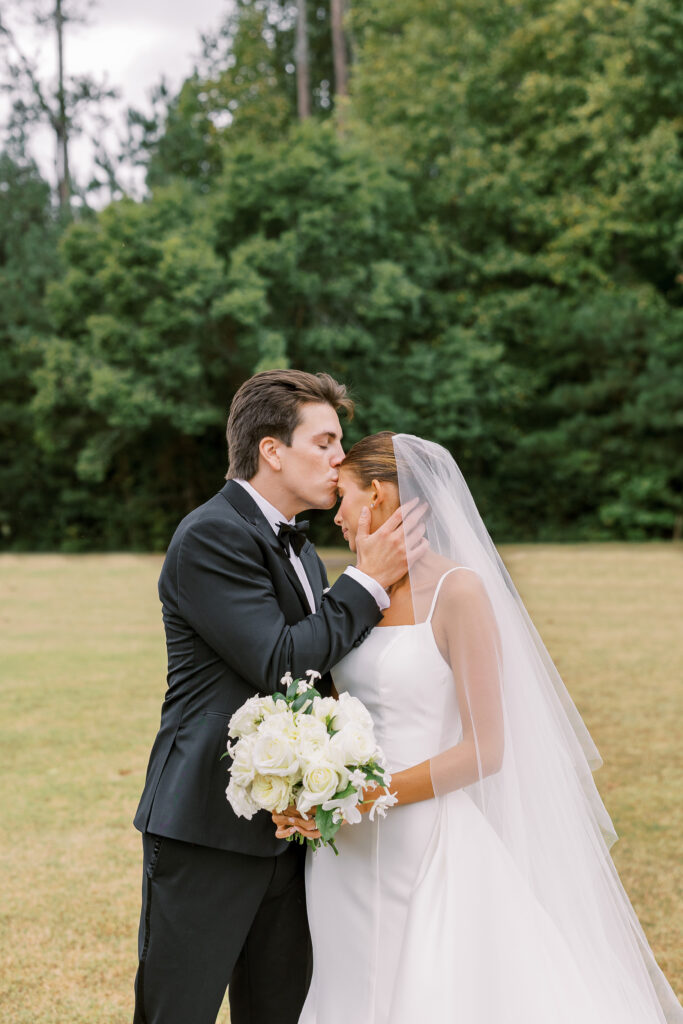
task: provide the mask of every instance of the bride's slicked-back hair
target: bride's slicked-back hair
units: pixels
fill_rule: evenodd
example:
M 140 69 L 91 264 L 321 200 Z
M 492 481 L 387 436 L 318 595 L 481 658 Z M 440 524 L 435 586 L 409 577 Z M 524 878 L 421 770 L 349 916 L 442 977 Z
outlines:
M 369 488 L 374 478 L 382 482 L 398 483 L 398 477 L 396 460 L 393 443 L 394 431 L 383 431 L 378 433 L 364 437 L 353 446 L 346 455 L 342 465 L 345 470 L 350 470 L 362 488 Z
M 264 437 L 271 436 L 278 438 L 287 446 L 291 446 L 293 432 L 300 423 L 302 405 L 313 403 L 326 403 L 339 412 L 343 410 L 351 419 L 353 415 L 353 402 L 344 386 L 325 373 L 313 374 L 299 370 L 284 369 L 264 371 L 253 376 L 243 383 L 236 393 L 231 404 L 227 428 L 229 467 L 227 478 L 251 480 L 259 469 L 259 444 Z

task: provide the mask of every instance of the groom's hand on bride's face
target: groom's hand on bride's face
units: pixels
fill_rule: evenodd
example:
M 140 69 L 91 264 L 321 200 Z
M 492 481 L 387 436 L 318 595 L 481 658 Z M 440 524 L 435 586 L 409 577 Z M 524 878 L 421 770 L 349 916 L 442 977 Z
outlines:
M 374 532 L 370 534 L 370 513 L 368 508 L 364 508 L 360 517 L 355 538 L 357 554 L 357 568 L 374 579 L 385 589 L 404 577 L 408 568 L 422 557 L 428 548 L 423 518 L 428 506 L 415 498 L 401 506 Z

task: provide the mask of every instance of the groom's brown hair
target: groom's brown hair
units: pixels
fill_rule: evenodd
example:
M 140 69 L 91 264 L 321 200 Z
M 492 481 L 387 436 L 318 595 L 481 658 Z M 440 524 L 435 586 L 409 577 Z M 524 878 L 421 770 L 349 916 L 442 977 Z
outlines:
M 236 393 L 231 404 L 226 432 L 228 448 L 229 469 L 226 478 L 250 480 L 257 473 L 259 466 L 259 443 L 266 436 L 276 437 L 289 447 L 292 441 L 292 436 L 301 419 L 301 406 L 310 403 L 327 403 L 337 411 L 343 410 L 351 419 L 353 415 L 353 403 L 344 386 L 325 373 L 313 374 L 296 370 L 270 370 L 256 374 L 243 383 Z

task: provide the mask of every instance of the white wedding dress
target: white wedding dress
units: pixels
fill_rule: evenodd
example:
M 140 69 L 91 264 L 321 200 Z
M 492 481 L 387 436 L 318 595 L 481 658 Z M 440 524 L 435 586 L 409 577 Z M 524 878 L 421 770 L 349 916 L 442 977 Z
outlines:
M 313 980 L 299 1024 L 558 1024 L 638 1024 L 659 1020 L 621 971 L 616 955 L 613 968 L 619 984 L 590 985 L 553 920 L 534 896 L 503 843 L 467 792 L 461 789 L 438 798 L 389 809 L 386 818 L 343 827 L 337 835 L 338 857 L 328 846 L 306 856 L 306 893 L 314 956 Z M 435 642 L 431 620 L 438 596 L 437 588 L 427 620 L 416 625 L 377 627 L 333 669 L 334 686 L 361 699 L 373 716 L 377 740 L 387 756 L 388 769 L 394 773 L 431 758 L 440 748 L 443 721 L 458 717 L 454 679 Z

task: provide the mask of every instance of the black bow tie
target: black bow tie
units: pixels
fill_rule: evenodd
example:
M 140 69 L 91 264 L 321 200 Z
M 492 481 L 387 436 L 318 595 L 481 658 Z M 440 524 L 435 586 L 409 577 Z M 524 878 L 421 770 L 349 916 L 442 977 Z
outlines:
M 303 521 L 293 525 L 281 521 L 278 525 L 278 538 L 284 549 L 288 554 L 290 549 L 298 556 L 299 556 L 307 538 L 306 532 L 310 525 L 308 521 Z

